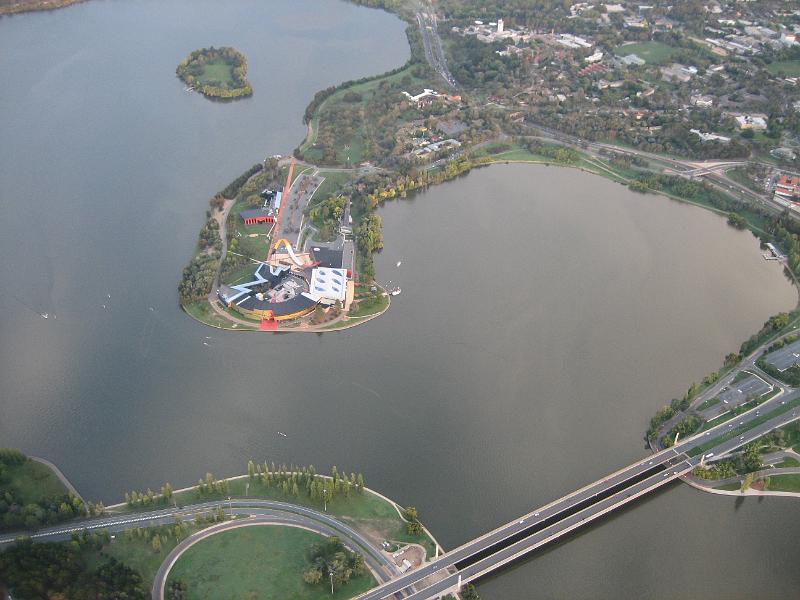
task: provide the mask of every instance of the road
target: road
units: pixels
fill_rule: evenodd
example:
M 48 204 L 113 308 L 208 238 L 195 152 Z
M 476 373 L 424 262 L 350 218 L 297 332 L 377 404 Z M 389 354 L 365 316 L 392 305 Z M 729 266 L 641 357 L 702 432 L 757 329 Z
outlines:
M 292 504 L 276 501 L 257 499 L 233 499 L 229 501 L 202 502 L 178 507 L 171 507 L 145 512 L 106 516 L 79 521 L 41 529 L 27 534 L 35 541 L 48 542 L 69 540 L 73 534 L 84 531 L 105 530 L 112 534 L 135 528 L 156 526 L 176 523 L 176 514 L 185 522 L 193 520 L 195 515 L 207 513 L 221 507 L 229 514 L 245 516 L 260 515 L 272 516 L 282 514 L 288 518 L 310 520 L 330 528 L 347 544 L 363 553 L 366 559 L 378 564 L 390 565 L 390 561 L 364 536 L 351 527 L 323 512 Z M 13 543 L 22 533 L 0 535 L 0 547 Z
M 280 510 L 252 509 L 234 509 L 235 515 L 240 510 L 246 510 L 250 512 L 246 518 L 229 521 L 201 530 L 183 541 L 169 554 L 156 573 L 151 594 L 152 600 L 163 600 L 169 571 L 181 555 L 194 544 L 220 532 L 246 526 L 280 525 L 303 528 L 327 537 L 336 536 L 351 550 L 363 553 L 359 539 L 343 533 L 342 524 L 338 522 L 339 527 L 334 527 L 316 519 Z M 365 563 L 379 582 L 387 582 L 399 572 L 392 559 L 376 550 L 376 554 L 365 553 Z
M 701 456 L 689 457 L 692 449 L 728 432 L 735 423 L 725 423 L 680 442 L 672 448 L 656 453 L 460 546 L 437 559 L 361 595 L 361 600 L 379 600 L 406 590 L 412 599 L 431 599 L 450 589 L 483 576 L 638 498 L 690 473 L 700 462 Z M 332 529 L 353 547 L 360 549 L 371 564 L 387 564 L 386 557 L 355 530 L 324 513 L 303 507 L 267 500 L 239 499 L 226 502 L 208 502 L 147 512 L 97 518 L 33 532 L 31 538 L 41 541 L 63 541 L 79 531 L 105 529 L 112 533 L 132 528 L 174 523 L 176 514 L 189 521 L 196 513 L 209 511 L 221 506 L 226 507 L 231 514 L 274 518 L 277 510 L 286 519 L 309 519 Z M 740 436 L 735 436 L 706 450 L 705 456 L 717 460 L 778 427 L 798 419 L 798 409 L 793 409 L 760 424 Z M 743 424 L 758 418 L 758 412 L 773 410 L 800 396 L 800 391 L 793 391 L 784 398 L 776 397 L 737 417 L 736 423 Z M 432 585 L 422 589 L 424 579 L 439 571 L 445 571 L 445 578 Z M 15 535 L 0 536 L 0 546 L 14 542 Z
M 407 588 L 413 590 L 408 597 L 418 600 L 432 599 L 489 573 L 644 495 L 648 494 L 677 479 L 687 476 L 700 462 L 701 456 L 689 457 L 686 453 L 709 440 L 726 433 L 734 425 L 725 423 L 691 438 L 666 451 L 654 455 L 505 525 L 450 552 L 420 568 L 359 596 L 359 600 L 378 600 L 389 597 Z M 798 419 L 798 410 L 792 410 L 755 427 L 741 436 L 716 445 L 705 453 L 707 457 L 713 453 L 715 461 L 776 428 Z M 431 574 L 446 569 L 450 574 L 436 583 L 423 589 L 419 589 L 423 579 Z M 757 418 L 756 408 L 736 418 L 743 423 Z M 780 405 L 777 398 L 759 406 L 760 410 L 769 410 Z M 792 398 L 797 397 L 800 392 L 794 392 Z
M 438 25 L 436 16 L 434 12 L 420 9 L 416 12 L 416 17 L 422 40 L 426 59 L 430 65 L 452 89 L 458 89 L 458 84 L 449 70 L 438 32 Z

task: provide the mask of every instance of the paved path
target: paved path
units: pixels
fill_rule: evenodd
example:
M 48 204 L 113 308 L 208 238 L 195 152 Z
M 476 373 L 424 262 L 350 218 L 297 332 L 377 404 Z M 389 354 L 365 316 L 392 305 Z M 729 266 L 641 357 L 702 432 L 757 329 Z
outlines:
M 57 466 L 51 462 L 45 459 L 33 456 L 29 456 L 30 459 L 46 466 L 52 470 L 53 472 L 70 493 L 85 503 L 83 498 L 72 484 Z

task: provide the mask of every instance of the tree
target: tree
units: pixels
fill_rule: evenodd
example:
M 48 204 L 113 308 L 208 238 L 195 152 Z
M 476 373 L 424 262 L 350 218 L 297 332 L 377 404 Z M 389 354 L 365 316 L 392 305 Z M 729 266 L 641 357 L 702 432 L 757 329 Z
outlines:
M 754 478 L 752 473 L 748 473 L 744 478 L 741 484 L 740 490 L 743 494 L 747 489 L 749 489 L 753 482 Z
M 170 583 L 167 593 L 167 600 L 187 600 L 188 596 L 187 594 L 188 590 L 188 586 L 185 581 L 178 579 Z
M 160 553 L 162 549 L 162 542 L 160 534 L 156 534 L 152 539 L 151 544 L 153 549 L 155 553 Z
M 315 585 L 320 583 L 323 576 L 322 572 L 319 568 L 313 567 L 305 571 L 303 575 L 303 578 L 305 582 L 311 585 Z

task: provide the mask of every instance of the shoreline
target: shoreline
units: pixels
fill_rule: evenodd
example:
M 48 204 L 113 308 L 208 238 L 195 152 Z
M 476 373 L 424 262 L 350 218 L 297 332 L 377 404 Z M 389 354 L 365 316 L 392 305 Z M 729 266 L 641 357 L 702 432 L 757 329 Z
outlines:
M 88 0 L 35 0 L 29 4 L 24 2 L 4 8 L 0 8 L 0 19 L 1 17 L 34 12 L 44 12 L 53 11 L 86 1 Z

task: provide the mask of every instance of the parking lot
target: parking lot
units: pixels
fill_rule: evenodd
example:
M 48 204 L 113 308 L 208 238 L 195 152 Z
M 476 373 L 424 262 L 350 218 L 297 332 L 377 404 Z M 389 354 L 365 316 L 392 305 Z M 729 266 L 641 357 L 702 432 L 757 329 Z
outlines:
M 756 376 L 751 376 L 733 385 L 719 394 L 718 398 L 725 404 L 734 406 L 740 403 L 746 402 L 748 398 L 759 397 L 772 389 L 771 386 Z
M 795 364 L 800 362 L 800 339 L 788 345 L 765 356 L 765 361 L 779 370 L 783 371 Z

